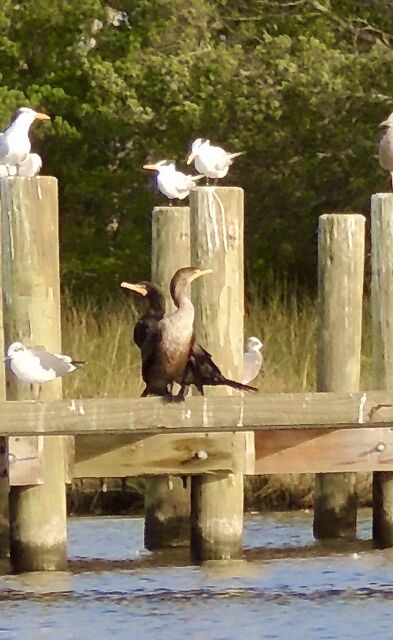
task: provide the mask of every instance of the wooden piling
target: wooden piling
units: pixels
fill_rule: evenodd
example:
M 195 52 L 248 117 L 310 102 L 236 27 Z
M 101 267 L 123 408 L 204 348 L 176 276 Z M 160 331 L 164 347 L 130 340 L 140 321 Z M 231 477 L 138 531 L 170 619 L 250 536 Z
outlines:
M 372 315 L 373 365 L 373 373 L 374 389 L 393 389 L 393 326 L 392 322 L 393 314 L 393 194 L 387 193 L 373 194 L 371 201 L 371 264 L 372 270 L 371 293 Z M 393 471 L 378 471 L 373 474 L 373 538 L 376 545 L 381 548 L 393 547 Z
M 150 550 L 167 547 L 188 546 L 190 537 L 190 488 L 185 479 L 175 476 L 158 476 L 146 479 L 145 498 L 145 522 L 144 535 L 145 547 Z M 169 283 L 176 269 L 190 265 L 190 246 L 189 207 L 162 206 L 154 208 L 152 218 L 152 280 L 162 288 L 166 296 L 167 312 L 175 309 L 169 293 Z
M 59 352 L 61 348 L 58 240 L 58 214 L 57 181 L 53 177 L 19 178 L 1 179 L 1 227 L 3 306 L 5 344 L 9 345 L 12 341 L 19 340 L 29 346 L 42 345 L 52 351 Z M 10 547 L 11 561 L 14 571 L 65 570 L 67 561 L 66 552 L 66 521 L 64 444 L 62 436 L 39 440 L 38 447 L 40 453 L 42 484 L 35 486 L 12 486 L 10 492 Z M 28 386 L 18 381 L 7 369 L 7 400 L 32 399 Z M 41 396 L 42 400 L 53 400 L 61 398 L 61 381 L 57 380 L 44 385 Z
M 0 437 L 0 559 L 8 558 L 9 552 L 9 521 L 8 498 L 9 491 L 7 441 L 6 437 Z M 2 360 L 4 352 L 4 336 L 2 296 L 0 296 L 0 387 L 0 399 L 5 401 L 5 366 Z M 1 242 L 0 245 L 0 289 L 2 280 L 1 275 Z
M 244 296 L 243 219 L 243 190 L 235 187 L 198 187 L 190 195 L 191 263 L 198 268 L 211 268 L 213 272 L 197 281 L 192 287 L 192 296 L 195 307 L 195 326 L 197 339 L 212 355 L 214 360 L 227 377 L 238 379 L 242 371 Z M 240 556 L 242 548 L 243 512 L 243 477 L 242 473 L 210 475 L 192 476 L 191 503 L 191 542 L 192 554 L 195 560 L 226 559 Z M 206 395 L 239 393 L 227 387 L 205 388 Z
M 319 319 L 317 365 L 317 391 L 355 391 L 359 390 L 362 314 L 365 217 L 355 214 L 329 214 L 321 216 L 319 222 L 318 267 Z M 321 474 L 316 474 L 314 505 L 314 534 L 316 538 L 355 537 L 356 533 L 357 503 L 356 486 L 356 474 L 346 473 Z

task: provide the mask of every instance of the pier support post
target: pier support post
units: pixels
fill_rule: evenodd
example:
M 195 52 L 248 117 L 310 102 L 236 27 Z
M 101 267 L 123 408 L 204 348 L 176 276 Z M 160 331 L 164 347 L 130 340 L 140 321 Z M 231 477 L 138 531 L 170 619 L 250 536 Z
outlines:
M 317 369 L 317 391 L 355 391 L 359 390 L 362 314 L 365 220 L 363 216 L 355 214 L 329 214 L 320 216 L 319 225 L 318 289 L 319 295 L 319 319 Z M 355 537 L 357 513 L 356 473 L 334 473 L 332 474 L 316 474 L 315 483 L 314 514 L 314 534 L 315 538 Z
M 145 498 L 145 522 L 144 535 L 145 547 L 150 550 L 167 547 L 188 546 L 190 537 L 190 488 L 188 482 L 186 487 L 181 478 L 176 476 L 158 476 L 146 479 Z M 169 283 L 176 269 L 190 265 L 190 244 L 189 207 L 180 207 L 167 206 L 154 208 L 152 219 L 152 280 L 162 288 L 166 296 L 168 311 L 175 309 L 169 293 Z
M 9 493 L 8 468 L 7 439 L 0 436 L 0 560 L 7 558 L 9 554 L 9 512 L 8 505 Z M 0 295 L 0 361 L 3 357 L 4 351 L 4 335 L 2 298 Z M 0 362 L 0 401 L 6 400 L 5 391 L 5 364 Z M 2 281 L 1 256 L 1 242 L 0 245 L 0 290 Z
M 197 341 L 211 353 L 214 360 L 227 377 L 237 379 L 242 370 L 243 344 L 244 284 L 243 232 L 243 190 L 235 187 L 198 187 L 190 195 L 191 262 L 193 266 L 212 269 L 213 273 L 199 280 L 193 285 L 192 294 L 195 307 L 195 324 Z M 191 504 L 191 541 L 192 555 L 195 560 L 226 559 L 238 557 L 242 551 L 243 511 L 243 474 L 200 475 L 192 477 Z M 226 387 L 205 389 L 206 395 L 240 393 Z
M 393 194 L 387 193 L 380 193 L 372 195 L 371 204 L 371 246 L 372 280 L 371 284 L 373 357 L 373 372 L 374 388 L 379 389 L 393 389 L 393 326 L 392 322 L 393 314 Z M 373 538 L 376 545 L 381 548 L 393 547 L 393 472 L 378 471 L 373 473 Z
M 29 345 L 44 345 L 48 350 L 59 352 L 61 348 L 59 282 L 57 180 L 51 177 L 23 178 L 5 178 L 0 181 L 1 199 L 1 228 L 4 332 L 6 345 L 15 340 L 19 340 Z M 10 490 L 10 550 L 12 566 L 15 572 L 54 570 L 64 570 L 67 564 L 66 547 L 66 511 L 64 449 L 62 437 L 49 437 L 41 441 L 42 484 L 35 486 L 13 486 Z M 32 399 L 28 386 L 18 381 L 8 369 L 7 400 Z M 41 396 L 44 400 L 61 399 L 61 379 L 45 384 Z

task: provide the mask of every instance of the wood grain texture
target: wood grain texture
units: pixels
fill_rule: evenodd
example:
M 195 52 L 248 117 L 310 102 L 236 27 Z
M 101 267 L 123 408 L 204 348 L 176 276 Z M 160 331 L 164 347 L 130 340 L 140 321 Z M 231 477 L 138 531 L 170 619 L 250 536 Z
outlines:
M 191 258 L 193 265 L 203 269 L 212 268 L 212 273 L 196 281 L 191 293 L 195 308 L 195 328 L 197 341 L 212 354 L 213 359 L 226 377 L 239 380 L 243 370 L 244 315 L 244 251 L 243 247 L 244 225 L 244 195 L 242 189 L 234 187 L 197 187 L 190 195 Z M 191 497 L 191 547 L 194 558 L 202 560 L 240 556 L 243 516 L 243 477 L 241 473 L 227 475 L 223 474 L 214 479 L 202 474 L 192 478 Z M 253 434 L 237 434 L 236 445 L 245 451 L 248 447 L 254 449 Z M 230 396 L 239 393 L 227 387 L 206 387 L 205 393 L 210 396 L 226 394 Z
M 245 469 L 245 457 L 235 445 L 235 434 L 227 433 L 223 434 L 197 434 L 193 435 L 175 434 L 136 437 L 122 436 L 77 436 L 76 441 L 76 453 L 74 477 L 120 477 L 141 475 L 180 474 L 184 475 L 225 471 L 231 472 L 250 471 L 250 468 Z
M 393 389 L 393 326 L 392 321 L 393 315 L 393 194 L 378 193 L 372 196 L 371 203 L 371 258 L 372 278 L 371 282 L 373 361 L 373 381 L 376 388 L 381 389 Z M 388 472 L 374 473 L 373 484 L 373 537 L 377 545 L 381 547 L 393 546 L 393 474 Z
M 90 434 L 130 434 L 201 433 L 228 431 L 264 431 L 285 429 L 304 430 L 318 428 L 321 432 L 332 427 L 336 429 L 359 428 L 366 426 L 372 429 L 378 426 L 393 427 L 393 390 L 350 393 L 329 393 L 265 394 L 242 397 L 192 397 L 179 404 L 167 404 L 158 398 L 112 399 L 83 399 L 48 402 L 21 401 L 0 403 L 0 435 L 29 435 L 36 434 L 67 435 Z
M 255 433 L 255 474 L 298 473 L 316 473 L 321 472 L 329 474 L 344 472 L 363 472 L 377 470 L 388 470 L 393 469 L 393 432 L 391 428 L 362 428 L 337 430 L 333 428 L 329 429 L 286 430 L 261 432 Z
M 362 318 L 365 226 L 365 218 L 359 214 L 323 214 L 319 220 L 318 247 L 318 312 L 319 318 L 317 360 L 317 391 L 355 391 L 359 390 Z M 356 475 L 347 473 L 324 474 L 318 472 L 315 479 L 314 504 L 314 535 L 318 538 L 351 537 L 356 535 L 357 502 L 356 491 Z
M 318 295 L 319 317 L 317 371 L 317 387 L 319 391 L 355 391 L 359 390 L 363 288 L 365 221 L 364 216 L 355 214 L 327 214 L 321 216 L 319 220 L 318 251 Z
M 371 291 L 372 309 L 373 343 L 373 381 L 377 389 L 393 389 L 393 326 L 392 322 L 393 312 L 393 194 L 383 194 L 373 194 L 371 202 L 371 249 L 372 271 Z
M 6 345 L 18 339 L 28 346 L 44 345 L 49 351 L 60 352 L 61 348 L 57 180 L 50 177 L 22 178 L 4 178 L 1 183 L 1 219 L 2 275 L 4 329 Z M 44 439 L 40 436 L 33 440 L 26 441 L 26 451 L 23 451 L 23 441 L 16 441 L 15 458 L 18 462 L 10 467 L 10 483 L 13 484 L 13 469 L 17 470 L 26 464 L 26 471 L 18 482 L 24 486 L 10 486 L 10 552 L 14 571 L 63 570 L 66 566 L 66 522 L 64 445 L 63 438 Z M 31 397 L 28 385 L 21 383 L 7 370 L 7 396 L 9 400 Z M 43 387 L 42 398 L 48 400 L 61 398 L 61 380 L 56 380 Z M 40 470 L 33 483 L 32 478 L 34 469 L 38 464 Z M 9 445 L 10 454 L 14 455 L 13 442 L 10 438 Z
M 166 298 L 168 311 L 173 311 L 175 307 L 170 297 L 169 290 L 169 283 L 176 270 L 183 267 L 190 266 L 190 234 L 189 207 L 162 207 L 154 207 L 152 218 L 152 257 L 151 268 L 152 280 L 162 288 Z
M 33 180 L 18 178 L 6 178 L 1 181 L 1 198 L 0 202 L 2 225 L 1 234 L 2 256 L 2 282 L 5 344 L 20 340 L 29 346 L 44 345 L 49 350 L 59 350 L 60 344 L 58 245 L 57 218 L 53 219 L 53 211 L 57 211 L 57 182 L 54 178 L 38 177 Z M 9 451 L 13 464 L 9 467 L 11 486 L 38 484 L 42 482 L 42 443 L 37 438 L 25 440 L 10 438 L 8 444 Z M 28 385 L 20 382 L 7 367 L 7 400 L 30 399 L 32 395 Z M 48 400 L 58 398 L 61 393 L 61 381 L 55 381 L 43 389 L 42 397 Z
M 9 554 L 9 518 L 8 501 L 9 487 L 8 454 L 8 442 L 6 437 L 0 437 L 0 559 L 7 558 Z M 3 296 L 0 294 L 0 400 L 4 401 L 6 397 L 5 363 L 3 361 L 3 354 L 5 353 L 4 336 L 3 311 Z M 2 259 L 1 236 L 0 239 L 0 284 L 2 281 Z M 1 178 L 0 180 L 0 192 L 1 190 Z
M 145 510 L 144 537 L 145 547 L 150 550 L 164 547 L 181 546 L 188 546 L 190 535 L 190 490 L 185 491 L 182 479 L 165 475 L 145 480 Z M 190 226 L 189 207 L 160 206 L 154 208 L 152 216 L 152 256 L 151 271 L 152 281 L 161 287 L 165 295 L 167 312 L 172 312 L 176 309 L 170 295 L 169 288 L 171 278 L 178 269 L 190 265 Z M 178 451 L 171 449 L 172 440 L 161 439 L 158 443 L 156 437 L 151 450 L 147 452 L 143 442 L 134 448 L 129 457 L 135 463 L 133 472 L 128 475 L 138 475 L 141 469 L 149 466 L 148 462 L 150 458 L 152 469 L 160 467 L 163 474 L 172 473 Z M 119 468 L 114 457 L 125 451 L 121 450 L 108 455 L 113 461 L 115 468 Z M 180 385 L 174 384 L 174 392 L 178 391 Z M 162 450 L 162 461 L 160 461 L 160 446 Z

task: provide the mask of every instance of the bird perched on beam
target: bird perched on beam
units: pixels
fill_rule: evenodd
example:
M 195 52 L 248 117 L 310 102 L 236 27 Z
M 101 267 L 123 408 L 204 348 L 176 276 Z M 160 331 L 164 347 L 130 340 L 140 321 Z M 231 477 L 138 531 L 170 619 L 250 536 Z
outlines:
M 38 112 L 26 107 L 23 107 L 16 110 L 6 130 L 0 134 L 0 165 L 16 166 L 17 168 L 25 161 L 31 150 L 31 145 L 29 137 L 29 130 L 34 120 L 50 120 L 50 117 L 46 114 Z
M 42 384 L 63 376 L 76 370 L 79 365 L 84 364 L 84 362 L 72 360 L 71 356 L 48 352 L 44 347 L 28 348 L 19 341 L 12 343 L 8 348 L 4 361 L 9 362 L 10 369 L 18 379 L 33 386 L 35 390 L 35 399 L 38 400 Z
M 384 134 L 381 139 L 379 145 L 379 162 L 382 167 L 390 172 L 390 187 L 393 192 L 393 113 L 391 113 L 387 119 L 380 123 L 380 127 L 384 127 Z
M 163 396 L 171 400 L 172 396 L 170 389 L 174 382 L 181 384 L 190 351 L 193 345 L 194 337 L 193 325 L 194 319 L 194 307 L 188 296 L 189 285 L 198 278 L 211 272 L 210 268 L 204 271 L 193 267 L 185 267 L 176 271 L 170 282 L 170 293 L 176 307 L 175 312 L 164 315 L 162 319 L 158 321 L 156 330 L 144 343 L 141 350 L 142 362 L 142 377 L 146 385 L 143 396 L 152 395 Z
M 246 341 L 243 357 L 243 371 L 242 382 L 246 384 L 255 379 L 259 372 L 262 366 L 263 358 L 261 351 L 263 347 L 263 344 L 257 337 L 253 336 Z
M 179 400 L 184 399 L 187 389 L 193 383 L 203 396 L 203 386 L 211 386 L 226 385 L 240 390 L 251 391 L 257 391 L 256 387 L 251 387 L 226 378 L 214 362 L 211 355 L 199 345 L 194 343 L 190 352 L 181 384 L 181 388 L 177 397 Z M 150 282 L 146 281 L 134 284 L 125 282 L 121 283 L 121 287 L 133 291 L 146 298 L 148 302 L 148 306 L 145 312 L 135 325 L 133 334 L 134 340 L 142 352 L 144 343 L 155 333 L 158 323 L 165 315 L 165 299 L 162 290 L 156 285 Z M 168 386 L 165 395 L 171 395 Z
M 157 186 L 159 191 L 169 199 L 171 204 L 173 200 L 182 200 L 186 198 L 199 180 L 205 176 L 199 175 L 193 176 L 177 171 L 174 163 L 166 160 L 162 160 L 154 164 L 147 164 L 143 165 L 144 170 L 157 171 Z
M 245 152 L 229 153 L 220 147 L 210 145 L 210 140 L 199 138 L 192 143 L 191 152 L 187 159 L 188 166 L 194 159 L 195 168 L 199 173 L 204 175 L 208 178 L 219 179 L 226 176 L 229 168 L 235 158 L 243 154 Z

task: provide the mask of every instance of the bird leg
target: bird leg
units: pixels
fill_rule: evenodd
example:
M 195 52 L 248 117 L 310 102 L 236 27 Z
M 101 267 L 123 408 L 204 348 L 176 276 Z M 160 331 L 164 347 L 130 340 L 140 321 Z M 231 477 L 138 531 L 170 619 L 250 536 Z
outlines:
M 35 401 L 39 401 L 40 396 L 42 388 L 42 385 L 38 383 L 34 383 L 30 385 L 30 386 L 33 396 L 33 400 Z

